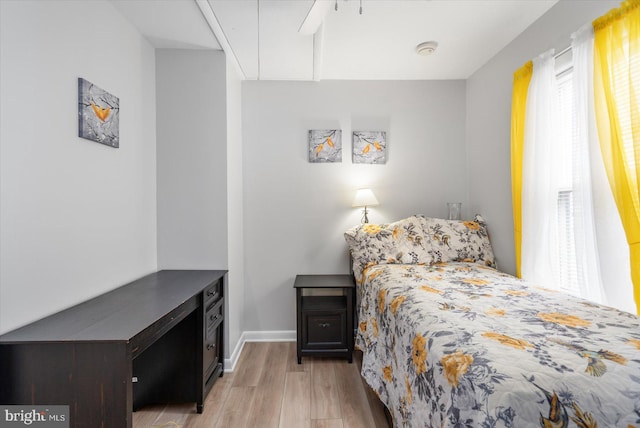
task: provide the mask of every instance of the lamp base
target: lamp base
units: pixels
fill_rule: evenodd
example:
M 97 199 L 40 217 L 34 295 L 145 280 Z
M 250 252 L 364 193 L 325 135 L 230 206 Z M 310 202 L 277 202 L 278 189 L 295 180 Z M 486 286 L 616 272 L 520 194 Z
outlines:
M 368 215 L 368 211 L 366 206 L 365 206 L 363 211 L 363 215 L 361 221 L 364 224 L 369 223 Z

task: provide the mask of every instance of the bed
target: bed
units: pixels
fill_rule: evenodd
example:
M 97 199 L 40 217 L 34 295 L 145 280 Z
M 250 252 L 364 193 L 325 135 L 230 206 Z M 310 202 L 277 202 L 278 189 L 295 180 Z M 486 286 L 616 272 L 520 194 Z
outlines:
M 358 288 L 358 322 L 356 345 L 363 352 L 362 375 L 388 409 L 396 427 L 640 427 L 640 317 L 579 299 L 535 284 L 531 284 L 496 270 L 485 224 L 480 217 L 466 222 L 414 216 L 391 224 L 358 226 L 344 233 L 353 259 L 353 271 Z

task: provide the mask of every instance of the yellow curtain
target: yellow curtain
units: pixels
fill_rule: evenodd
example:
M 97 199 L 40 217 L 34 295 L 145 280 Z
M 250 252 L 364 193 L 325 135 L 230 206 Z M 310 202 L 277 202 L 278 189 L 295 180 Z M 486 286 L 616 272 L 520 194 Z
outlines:
M 640 314 L 640 111 L 640 0 L 629 0 L 622 3 L 620 8 L 615 9 L 593 22 L 594 32 L 594 83 L 596 118 L 602 153 L 608 177 L 629 245 L 631 271 L 636 305 Z
M 532 61 L 530 61 L 514 73 L 512 100 L 511 125 L 511 164 L 512 186 L 512 198 L 514 225 L 515 255 L 516 261 L 516 276 L 521 277 L 522 208 L 522 175 L 524 144 L 526 107 L 528 90 L 532 75 L 533 67 Z

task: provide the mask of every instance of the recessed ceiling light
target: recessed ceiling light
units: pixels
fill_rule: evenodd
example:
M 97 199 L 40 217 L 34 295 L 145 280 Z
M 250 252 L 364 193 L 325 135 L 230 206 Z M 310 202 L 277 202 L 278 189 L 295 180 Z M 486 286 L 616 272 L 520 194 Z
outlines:
M 416 47 L 416 52 L 420 55 L 426 56 L 431 54 L 435 52 L 436 48 L 438 47 L 438 43 L 435 41 L 428 41 L 418 44 Z

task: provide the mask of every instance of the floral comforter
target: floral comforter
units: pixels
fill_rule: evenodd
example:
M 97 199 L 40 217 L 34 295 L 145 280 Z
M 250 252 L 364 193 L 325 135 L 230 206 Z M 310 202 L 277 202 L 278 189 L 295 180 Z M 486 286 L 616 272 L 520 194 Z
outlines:
M 640 317 L 531 285 L 511 276 L 475 263 L 450 263 L 431 266 L 398 264 L 374 265 L 365 270 L 361 287 L 357 346 L 364 352 L 362 375 L 390 410 L 396 426 L 419 427 L 582 427 L 640 427 Z

